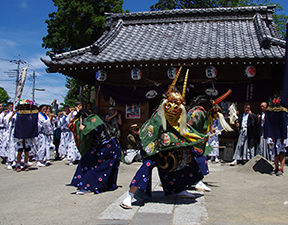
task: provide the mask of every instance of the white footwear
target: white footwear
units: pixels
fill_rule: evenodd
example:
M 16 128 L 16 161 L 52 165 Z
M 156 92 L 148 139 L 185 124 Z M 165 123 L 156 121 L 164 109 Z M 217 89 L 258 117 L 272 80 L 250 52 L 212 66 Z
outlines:
M 195 195 L 194 195 L 190 193 L 186 190 L 183 191 L 176 194 L 178 197 L 186 198 L 195 199 Z
M 237 160 L 235 159 L 234 161 L 230 163 L 230 166 L 233 166 L 237 165 Z
M 76 192 L 76 195 L 80 195 L 89 194 L 93 194 L 93 192 L 84 190 L 80 190 Z
M 212 190 L 210 188 L 205 185 L 202 181 L 201 179 L 196 185 L 195 188 L 197 191 L 205 191 L 209 192 Z
M 220 162 L 218 158 L 216 160 L 215 158 L 215 163 L 219 163 Z
M 62 161 L 68 161 L 68 159 L 67 158 L 63 158 Z
M 14 161 L 13 161 L 11 166 L 14 167 L 16 166 L 16 162 Z
M 27 166 L 32 166 L 33 164 L 33 163 L 28 161 L 27 164 Z
M 47 165 L 51 165 L 51 163 L 49 160 L 47 161 L 46 162 Z
M 122 202 L 120 202 L 120 206 L 125 209 L 132 209 L 132 201 L 134 196 L 135 195 L 129 192 L 128 193 Z
M 12 170 L 13 169 L 11 165 L 9 163 L 6 168 L 8 170 Z
M 35 165 L 39 167 L 44 167 L 47 166 L 39 161 L 38 162 L 37 161 Z
M 73 162 L 69 162 L 68 166 L 69 164 L 69 166 L 73 166 Z

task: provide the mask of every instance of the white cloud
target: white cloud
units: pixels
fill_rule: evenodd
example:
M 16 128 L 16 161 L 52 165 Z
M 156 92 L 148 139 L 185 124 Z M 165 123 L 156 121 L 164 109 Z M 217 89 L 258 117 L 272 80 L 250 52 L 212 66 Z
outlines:
M 39 59 L 42 58 L 46 58 L 46 56 L 45 55 L 37 54 L 37 55 L 32 57 L 29 61 L 28 64 L 31 65 L 31 69 L 45 69 L 48 67 Z
M 26 0 L 23 1 L 22 0 L 18 6 L 23 9 L 28 9 L 28 4 Z
M 6 39 L 0 39 L 0 43 L 3 43 L 0 45 L 5 45 L 7 47 L 8 46 L 12 47 L 17 46 L 17 43 L 14 41 Z

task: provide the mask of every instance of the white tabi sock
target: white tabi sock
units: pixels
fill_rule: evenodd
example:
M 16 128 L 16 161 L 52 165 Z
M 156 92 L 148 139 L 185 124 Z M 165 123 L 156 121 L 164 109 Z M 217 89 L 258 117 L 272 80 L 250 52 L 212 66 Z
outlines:
M 133 193 L 128 192 L 128 193 L 124 199 L 122 203 L 127 206 L 131 206 L 134 195 Z

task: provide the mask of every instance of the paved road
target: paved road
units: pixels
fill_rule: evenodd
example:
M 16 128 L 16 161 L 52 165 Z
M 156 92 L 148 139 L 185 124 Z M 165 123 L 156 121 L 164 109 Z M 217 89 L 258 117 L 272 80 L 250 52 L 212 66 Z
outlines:
M 195 200 L 181 198 L 173 196 L 165 197 L 159 184 L 158 172 L 153 170 L 153 187 L 152 198 L 149 202 L 134 201 L 132 210 L 124 210 L 118 205 L 127 192 L 129 184 L 135 172 L 141 164 L 136 162 L 131 165 L 121 164 L 118 179 L 119 188 L 115 191 L 98 194 L 79 196 L 74 194 L 76 190 L 74 187 L 68 186 L 75 171 L 77 165 L 69 166 L 61 161 L 55 161 L 51 166 L 44 168 L 32 167 L 29 172 L 18 172 L 5 170 L 4 165 L 0 165 L 0 224 L 130 224 L 134 225 L 139 224 L 175 225 L 194 224 L 288 224 L 288 181 L 286 173 L 280 177 L 262 174 L 244 166 L 231 167 L 224 164 L 209 164 L 210 173 L 204 180 L 213 190 L 209 193 L 197 192 L 191 188 L 190 192 L 196 195 Z

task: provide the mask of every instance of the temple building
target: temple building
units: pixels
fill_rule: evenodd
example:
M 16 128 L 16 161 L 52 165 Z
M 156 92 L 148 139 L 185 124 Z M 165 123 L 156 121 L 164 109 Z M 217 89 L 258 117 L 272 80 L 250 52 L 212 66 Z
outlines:
M 181 76 L 177 83 L 182 86 L 185 73 L 189 68 L 189 75 L 186 102 L 195 95 L 207 93 L 215 99 L 231 88 L 232 92 L 222 104 L 224 115 L 231 102 L 236 103 L 241 113 L 243 109 L 243 103 L 247 101 L 251 102 L 252 112 L 260 112 L 260 101 L 267 101 L 275 91 L 281 91 L 284 67 L 286 41 L 282 39 L 272 18 L 276 6 L 255 6 L 251 7 L 219 8 L 169 10 L 114 14 L 107 14 L 106 23 L 107 29 L 99 39 L 89 46 L 55 55 L 50 53 L 51 60 L 40 59 L 47 65 L 49 71 L 58 72 L 95 86 L 98 91 L 95 97 L 102 116 L 106 115 L 111 105 L 122 111 L 123 124 L 121 128 L 124 140 L 131 123 L 142 125 L 150 116 L 180 67 L 182 66 Z M 232 140 L 237 136 L 236 131 L 232 136 L 227 135 L 226 140 Z

